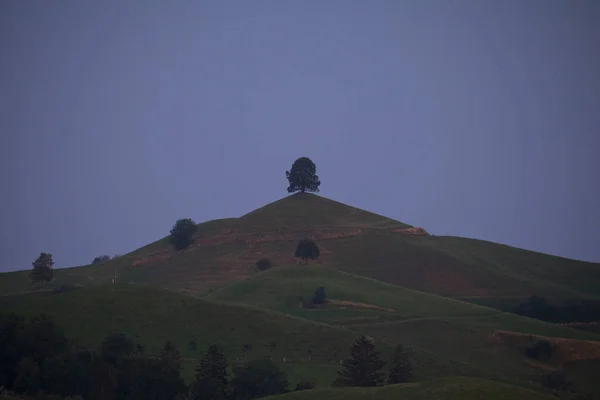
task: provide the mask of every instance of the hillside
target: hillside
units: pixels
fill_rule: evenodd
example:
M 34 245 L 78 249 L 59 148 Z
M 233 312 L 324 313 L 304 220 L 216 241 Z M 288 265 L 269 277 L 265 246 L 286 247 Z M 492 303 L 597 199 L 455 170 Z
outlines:
M 408 346 L 419 367 L 414 373 L 421 380 L 456 374 L 482 377 L 510 382 L 526 382 L 536 379 L 537 372 L 517 348 L 509 345 L 496 335 L 496 331 L 511 331 L 557 338 L 569 338 L 579 344 L 585 345 L 585 340 L 591 340 L 600 347 L 600 336 L 581 331 L 438 296 L 399 287 L 332 269 L 315 266 L 296 266 L 275 268 L 255 275 L 242 281 L 233 283 L 211 294 L 209 298 L 235 303 L 248 304 L 346 328 L 370 336 L 383 343 Z M 324 286 L 329 300 L 322 308 L 314 309 L 301 308 L 298 299 L 299 295 L 309 300 L 318 286 Z
M 356 335 L 346 330 L 255 308 L 197 299 L 165 290 L 138 285 L 106 285 L 80 289 L 67 293 L 34 299 L 2 309 L 29 317 L 45 313 L 64 329 L 67 336 L 86 346 L 96 347 L 106 335 L 112 332 L 124 332 L 138 343 L 145 345 L 150 352 L 161 347 L 167 339 L 173 342 L 183 355 L 186 365 L 186 377 L 192 373 L 197 358 L 212 342 L 221 345 L 231 362 L 243 357 L 242 348 L 244 344 L 253 344 L 248 359 L 272 356 L 276 361 L 285 356 L 289 363 L 282 366 L 293 378 L 298 374 L 297 380 L 303 379 L 308 349 L 312 349 L 314 356 L 311 368 L 318 370 L 325 380 L 323 385 L 329 385 L 335 376 L 336 369 L 329 364 L 328 357 L 332 351 L 343 354 L 348 350 Z M 270 352 L 267 345 L 273 340 L 277 347 Z M 189 344 L 195 340 L 195 349 Z
M 516 399 L 545 400 L 557 399 L 552 395 L 524 388 L 481 379 L 454 377 L 456 378 L 437 380 L 423 383 L 413 384 L 395 385 L 377 388 L 341 388 L 319 389 L 296 392 L 264 398 L 270 400 L 393 400 L 397 399 L 410 400 L 473 400 L 477 399 L 496 400 Z
M 520 299 L 534 294 L 554 298 L 600 298 L 600 265 L 546 255 L 479 240 L 428 235 L 423 231 L 397 221 L 311 194 L 296 194 L 274 202 L 238 218 L 220 219 L 199 224 L 195 242 L 187 250 L 175 252 L 164 238 L 104 264 L 56 270 L 54 287 L 62 282 L 73 282 L 83 285 L 109 283 L 115 271 L 120 282 L 143 283 L 203 295 L 223 285 L 255 274 L 254 262 L 261 257 L 268 257 L 277 265 L 292 265 L 298 262 L 292 257 L 297 241 L 306 236 L 314 238 L 322 249 L 319 264 L 405 287 L 445 296 L 466 298 L 485 303 L 486 299 L 505 298 Z M 0 293 L 6 294 L 37 290 L 28 281 L 26 271 L 0 274 Z

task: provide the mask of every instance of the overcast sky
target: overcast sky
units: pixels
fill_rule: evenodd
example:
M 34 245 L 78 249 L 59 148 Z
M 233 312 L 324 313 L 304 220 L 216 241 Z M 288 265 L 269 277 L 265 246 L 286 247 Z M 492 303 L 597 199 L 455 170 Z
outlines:
M 199 221 L 240 215 L 287 195 L 285 172 L 296 158 L 308 155 L 316 164 L 324 196 L 442 234 L 479 238 L 573 258 L 600 262 L 600 77 L 600 1 L 504 0 L 459 0 L 368 1 L 364 0 L 174 1 L 1 0 L 0 5 L 0 168 L 1 179 L 0 270 L 28 269 L 41 251 L 53 253 L 56 267 L 82 265 L 101 254 L 125 253 L 166 235 L 177 218 L 190 217 Z

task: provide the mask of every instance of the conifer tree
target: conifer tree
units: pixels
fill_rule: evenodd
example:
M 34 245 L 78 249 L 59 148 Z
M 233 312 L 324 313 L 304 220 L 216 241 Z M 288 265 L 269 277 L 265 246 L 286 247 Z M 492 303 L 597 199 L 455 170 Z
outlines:
M 375 351 L 374 344 L 363 335 L 361 335 L 355 341 L 351 349 L 351 357 L 343 361 L 343 369 L 338 372 L 338 378 L 333 382 L 334 386 L 368 387 L 372 387 L 380 385 L 384 382 L 384 373 L 382 372 L 385 362 L 380 359 L 379 352 Z
M 205 353 L 195 371 L 195 379 L 192 390 L 193 394 L 193 398 L 199 400 L 206 399 L 223 400 L 227 398 L 228 376 L 227 369 L 228 367 L 227 362 L 220 348 L 216 345 L 211 345 Z

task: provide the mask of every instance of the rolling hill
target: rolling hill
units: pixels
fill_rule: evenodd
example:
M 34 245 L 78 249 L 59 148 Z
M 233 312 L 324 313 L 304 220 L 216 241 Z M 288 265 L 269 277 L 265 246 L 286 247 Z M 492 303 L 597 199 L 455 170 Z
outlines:
M 335 400 L 339 399 L 348 400 L 393 400 L 397 399 L 416 400 L 469 400 L 474 399 L 499 400 L 514 399 L 545 400 L 556 399 L 553 395 L 524 388 L 481 379 L 469 378 L 454 378 L 450 379 L 442 379 L 424 383 L 412 384 L 394 385 L 377 388 L 338 388 L 309 390 L 290 393 L 282 395 L 265 397 L 269 400 Z
M 521 299 L 535 294 L 553 298 L 600 298 L 600 264 L 572 260 L 473 239 L 427 235 L 424 230 L 315 195 L 304 193 L 289 196 L 240 217 L 210 221 L 199 224 L 195 241 L 189 249 L 177 252 L 172 249 L 166 237 L 107 263 L 56 270 L 54 285 L 71 282 L 83 285 L 109 283 L 116 271 L 119 282 L 143 283 L 203 296 L 226 284 L 255 274 L 254 262 L 262 257 L 268 257 L 277 265 L 295 265 L 293 254 L 297 240 L 307 236 L 315 239 L 321 248 L 319 264 L 416 290 L 447 296 L 473 299 L 485 303 L 485 299 L 504 298 Z M 38 290 L 29 283 L 26 271 L 0 274 L 0 293 L 5 294 Z

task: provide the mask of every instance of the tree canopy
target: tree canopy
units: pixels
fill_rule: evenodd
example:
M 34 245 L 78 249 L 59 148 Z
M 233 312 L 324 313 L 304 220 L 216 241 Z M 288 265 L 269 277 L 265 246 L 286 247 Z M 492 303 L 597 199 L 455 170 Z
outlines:
M 380 359 L 379 352 L 375 351 L 374 344 L 363 335 L 361 335 L 355 341 L 351 349 L 351 357 L 343 361 L 343 369 L 338 372 L 339 376 L 334 382 L 334 386 L 369 387 L 378 386 L 384 383 L 384 374 L 381 370 L 386 363 Z
M 319 257 L 320 253 L 319 247 L 317 245 L 313 240 L 307 238 L 301 240 L 298 244 L 295 252 L 294 257 L 299 258 L 303 260 L 306 265 L 309 259 L 313 260 Z
M 187 218 L 177 220 L 170 232 L 170 241 L 178 251 L 186 248 L 191 244 L 193 235 L 196 233 L 197 229 L 196 223 L 191 219 Z
M 52 254 L 42 252 L 38 258 L 32 263 L 33 268 L 30 273 L 30 279 L 35 282 L 44 281 L 51 281 L 53 277 L 53 267 L 54 263 L 52 258 Z
M 288 193 L 301 192 L 318 192 L 321 183 L 318 176 L 316 174 L 316 167 L 313 161 L 306 157 L 300 157 L 293 164 L 290 171 L 286 171 L 286 176 L 290 185 L 287 189 Z

